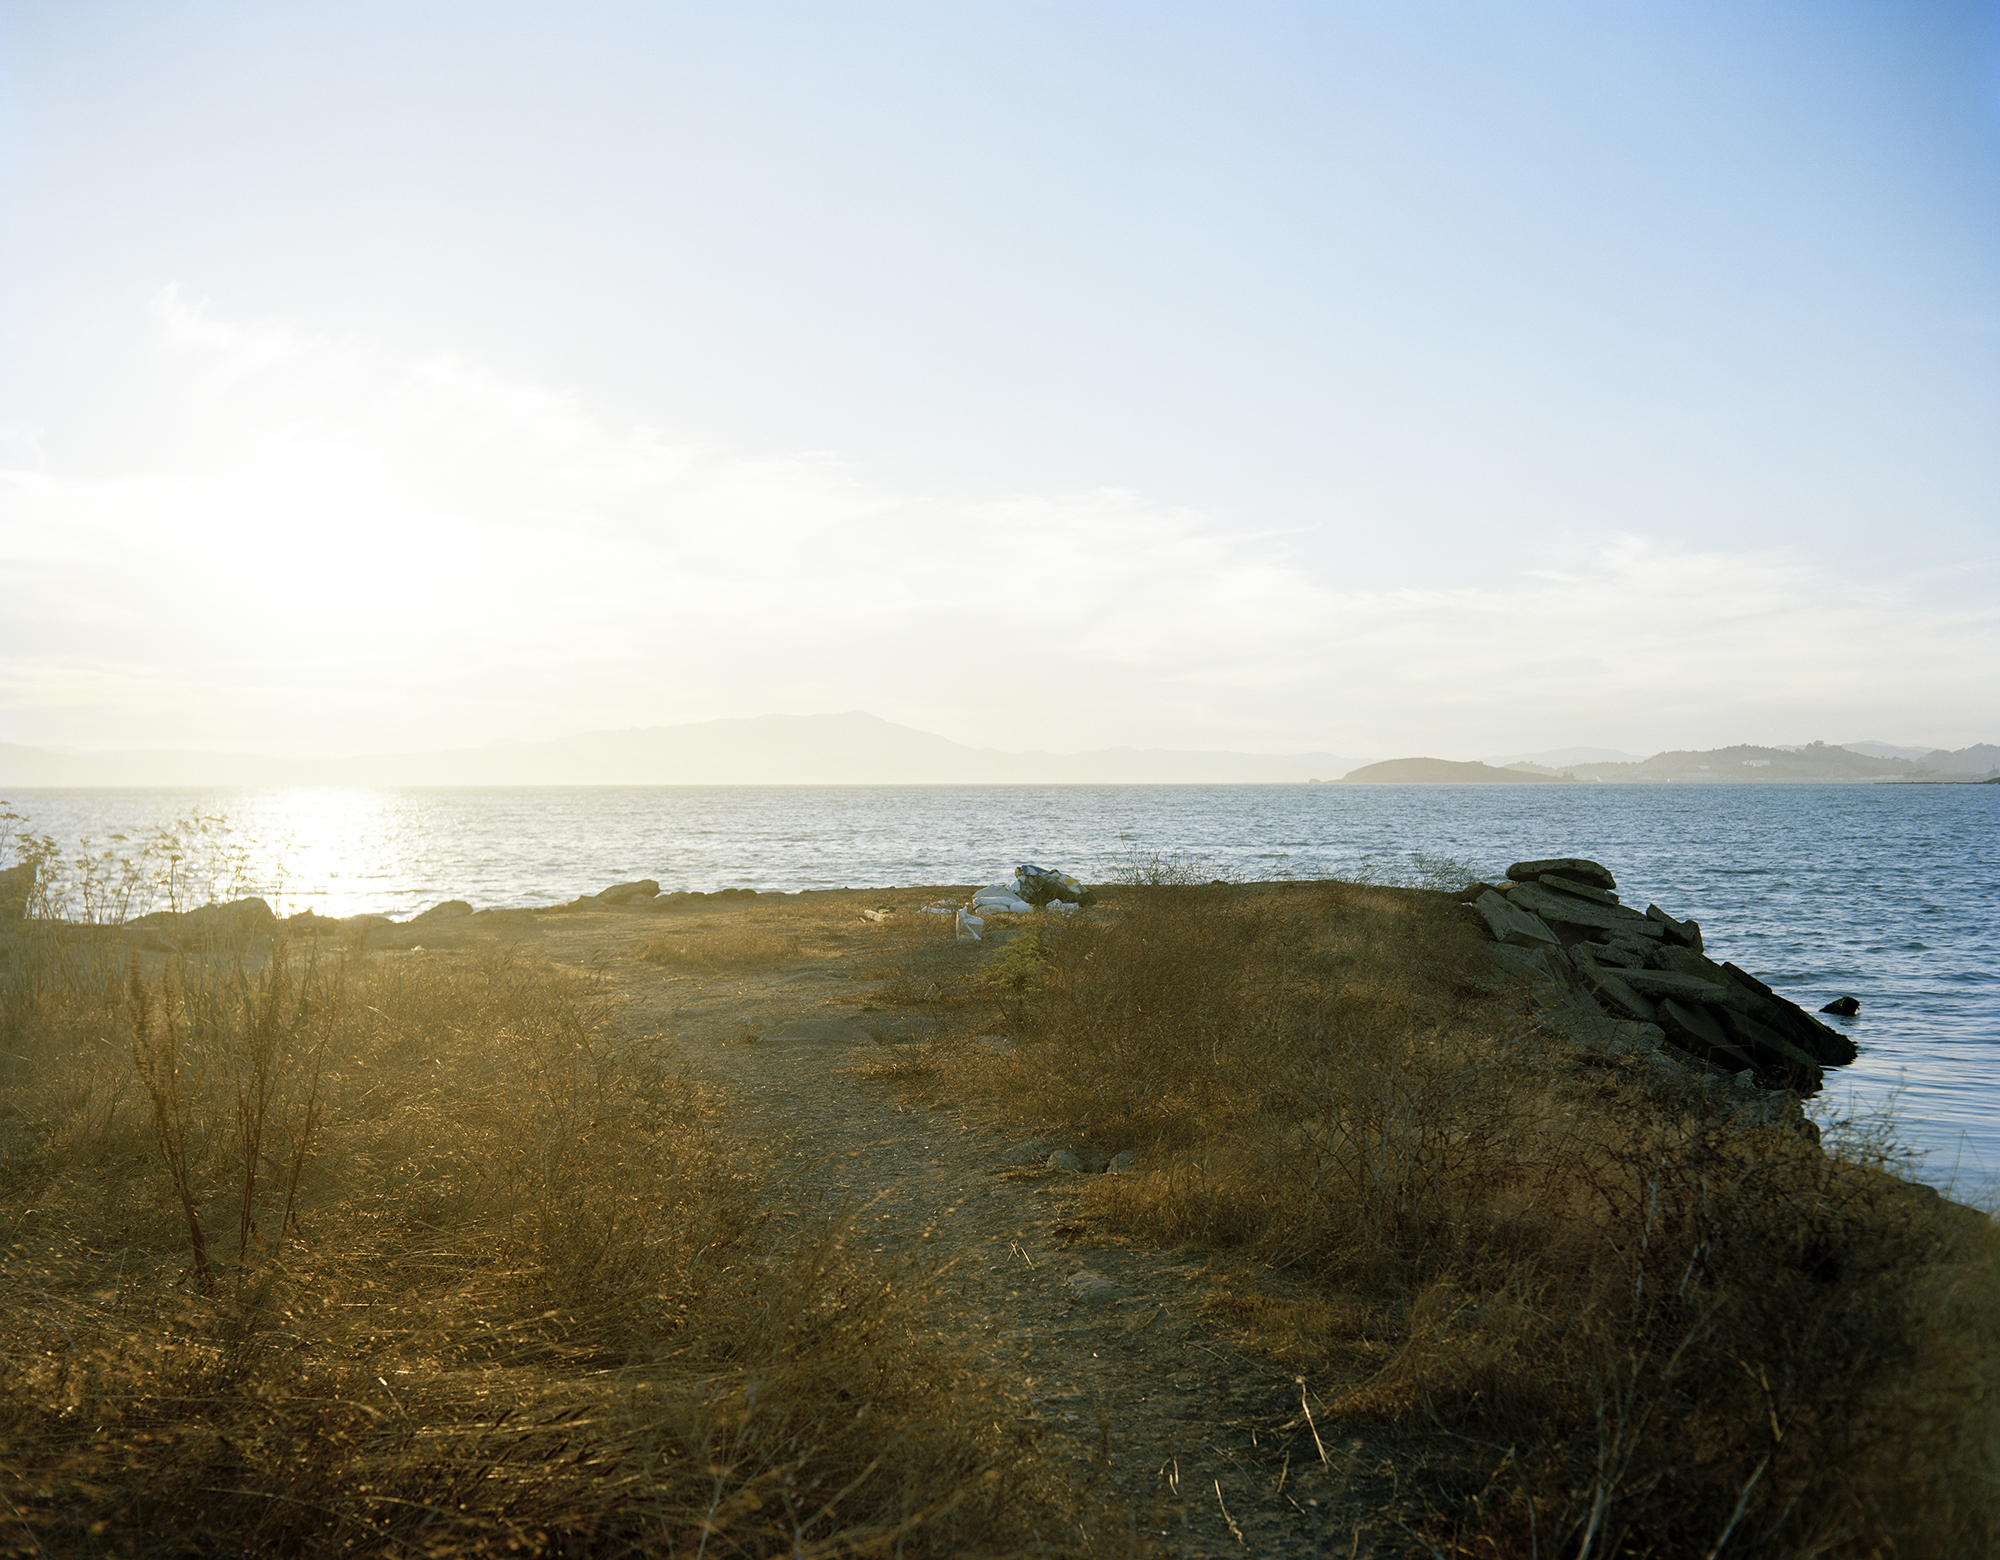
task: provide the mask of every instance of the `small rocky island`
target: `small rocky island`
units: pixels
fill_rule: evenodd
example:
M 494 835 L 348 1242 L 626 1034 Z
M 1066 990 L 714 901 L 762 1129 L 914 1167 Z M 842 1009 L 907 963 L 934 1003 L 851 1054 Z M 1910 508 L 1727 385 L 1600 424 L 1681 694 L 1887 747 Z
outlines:
M 1494 951 L 1520 972 L 1585 996 L 1607 1017 L 1626 1027 L 1621 1043 L 1670 1049 L 1692 1064 L 1723 1071 L 1758 1087 L 1808 1097 L 1821 1089 L 1824 1068 L 1854 1061 L 1855 1043 L 1736 965 L 1708 958 L 1698 922 L 1677 919 L 1651 903 L 1643 913 L 1621 902 L 1613 875 L 1601 864 L 1578 857 L 1517 861 L 1501 884 L 1474 883 L 1461 896 L 1477 913 L 1500 947 Z

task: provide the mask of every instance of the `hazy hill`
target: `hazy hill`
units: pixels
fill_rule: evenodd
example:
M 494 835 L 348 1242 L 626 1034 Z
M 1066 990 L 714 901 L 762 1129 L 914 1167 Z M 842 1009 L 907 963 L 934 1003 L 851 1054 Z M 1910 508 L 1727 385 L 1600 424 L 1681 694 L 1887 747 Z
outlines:
M 1532 770 L 1499 768 L 1478 762 L 1463 762 L 1418 757 L 1385 761 L 1365 766 L 1344 775 L 1344 783 L 1557 783 L 1560 777 Z
M 1597 763 L 1569 766 L 1569 772 L 1579 780 L 1677 782 L 1818 782 L 1924 778 L 1930 772 L 1909 759 L 1869 755 L 1820 742 L 1797 749 L 1744 745 L 1701 751 L 1679 750 L 1660 753 L 1638 763 Z
M 2000 774 L 2000 746 L 1982 743 L 1951 752 L 1934 751 L 1918 762 L 1919 766 L 1945 775 L 1984 778 Z
M 80 757 L 0 744 L 0 786 L 519 785 L 566 784 L 1229 783 L 1283 783 L 1335 777 L 1355 760 L 1326 753 L 1270 755 L 1124 747 L 1070 754 L 973 748 L 857 711 L 830 715 L 760 717 L 597 732 L 547 742 L 500 742 L 477 748 L 295 762 L 242 754 L 126 750 Z

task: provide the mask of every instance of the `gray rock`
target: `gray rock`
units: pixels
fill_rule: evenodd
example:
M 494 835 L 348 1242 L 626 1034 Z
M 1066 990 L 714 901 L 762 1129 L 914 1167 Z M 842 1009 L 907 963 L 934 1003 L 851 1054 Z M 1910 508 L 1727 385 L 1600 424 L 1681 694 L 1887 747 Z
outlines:
M 413 917 L 413 921 L 422 921 L 468 917 L 474 913 L 472 907 L 468 902 L 461 900 L 451 900 L 439 903 Z
M 1661 926 L 1666 941 L 1699 952 L 1702 946 L 1701 933 L 1698 922 L 1692 920 L 1680 921 L 1667 914 L 1655 904 L 1649 904 L 1646 911 L 1646 917 Z
M 1725 960 L 1720 967 L 1733 980 L 1747 989 L 1774 1000 L 1780 1000 L 1772 989 L 1758 978 L 1731 962 Z
M 1584 961 L 1580 966 L 1586 985 L 1599 1004 L 1615 1016 L 1643 1023 L 1657 1022 L 1657 1013 L 1653 1004 L 1634 990 L 1622 977 L 1629 972 L 1607 970 L 1593 961 Z
M 1647 964 L 1646 952 L 1630 943 L 1620 941 L 1593 947 L 1593 953 L 1598 962 L 1629 969 L 1644 969 Z
M 1475 908 L 1485 921 L 1496 941 L 1504 945 L 1527 948 L 1558 947 L 1560 941 L 1544 922 L 1530 911 L 1511 902 L 1497 891 L 1490 891 L 1475 901 Z
M 1611 872 L 1600 864 L 1583 858 L 1549 858 L 1514 863 L 1508 869 L 1508 878 L 1518 883 L 1538 880 L 1545 874 L 1555 874 L 1579 880 L 1591 886 L 1605 890 L 1616 890 L 1617 884 Z
M 1619 897 L 1611 891 L 1594 887 L 1582 880 L 1549 872 L 1536 880 L 1542 886 L 1601 904 L 1620 905 Z
M 1536 982 L 1561 979 L 1562 975 L 1555 962 L 1557 950 L 1540 948 L 1523 948 L 1496 944 L 1487 950 L 1497 963 L 1514 976 Z
M 1002 1055 L 1012 1051 L 1015 1047 L 1015 1043 L 1010 1037 L 999 1035 L 982 1035 L 971 1038 L 970 1044 L 981 1048 L 995 1055 Z
M 1136 1166 L 1138 1157 L 1136 1151 L 1128 1149 L 1112 1156 L 1107 1167 L 1108 1171 L 1112 1173 L 1131 1172 Z
M 1516 908 L 1538 916 L 1545 922 L 1609 931 L 1622 931 L 1636 936 L 1657 938 L 1662 935 L 1661 929 L 1639 912 L 1623 906 L 1603 905 L 1556 892 L 1531 881 L 1519 883 L 1505 894 L 1508 902 Z
M 1013 1145 L 1002 1151 L 998 1159 L 999 1164 L 1010 1167 L 1042 1163 L 1049 1152 L 1046 1139 L 1037 1137 L 1024 1140 Z
M 1692 948 L 1676 945 L 1663 940 L 1649 949 L 1649 968 L 1692 975 L 1726 985 L 1730 983 L 1730 978 L 1722 968 Z
M 1063 1287 L 1071 1299 L 1087 1304 L 1108 1304 L 1121 1298 L 1127 1293 L 1123 1286 L 1102 1274 L 1086 1270 L 1071 1275 L 1063 1281 Z
M 1083 1160 L 1074 1152 L 1064 1149 L 1059 1149 L 1050 1153 L 1045 1163 L 1046 1168 L 1068 1173 L 1079 1174 L 1084 1173 L 1085 1167 Z
M 1805 1097 L 1817 1093 L 1823 1085 L 1823 1072 L 1817 1059 L 1795 1045 L 1783 1035 L 1752 1016 L 1733 1007 L 1715 1005 L 1709 1009 L 1734 1044 L 1754 1057 L 1761 1066 L 1784 1077 L 1787 1086 Z
M 1702 976 L 1671 971 L 1637 969 L 1622 972 L 1622 978 L 1636 990 L 1647 995 L 1673 997 L 1683 1001 L 1710 1002 L 1725 1002 L 1730 995 L 1727 985 Z
M 1613 1056 L 1657 1051 L 1664 1041 L 1664 1032 L 1655 1024 L 1619 1019 L 1599 1012 L 1590 1016 L 1566 1021 L 1561 1029 L 1564 1036 L 1594 1051 Z
M 649 901 L 659 894 L 658 881 L 647 879 L 613 885 L 589 897 L 602 905 L 617 905 L 639 900 Z
M 1858 1000 L 1852 996 L 1841 996 L 1823 1006 L 1819 1011 L 1822 1013 L 1845 1017 L 1852 1017 L 1858 1014 L 1860 1005 Z

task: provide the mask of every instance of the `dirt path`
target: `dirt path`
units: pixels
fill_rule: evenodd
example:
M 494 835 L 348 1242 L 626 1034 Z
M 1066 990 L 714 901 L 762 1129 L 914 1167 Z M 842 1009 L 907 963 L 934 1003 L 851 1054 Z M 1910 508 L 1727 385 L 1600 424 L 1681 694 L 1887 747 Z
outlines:
M 920 1103 L 879 1070 L 911 1039 L 938 1034 L 936 1023 L 901 1007 L 867 935 L 848 951 L 737 974 L 671 973 L 637 956 L 666 916 L 594 911 L 547 919 L 534 951 L 597 971 L 619 998 L 631 1034 L 698 1068 L 738 1097 L 751 1132 L 773 1151 L 793 1210 L 851 1209 L 860 1241 L 880 1252 L 938 1264 L 937 1324 L 976 1344 L 1087 1488 L 1115 1504 L 1166 1553 L 1186 1555 L 1365 1555 L 1373 1552 L 1360 1524 L 1385 1491 L 1386 1468 L 1372 1467 L 1359 1442 L 1320 1441 L 1302 1414 L 1299 1378 L 1269 1360 L 1243 1352 L 1197 1318 L 1199 1256 L 1109 1244 L 1088 1235 L 1075 1209 L 1081 1177 L 1044 1167 L 1050 1144 L 1016 1138 Z M 929 956 L 972 962 L 984 950 L 944 945 Z M 864 931 L 859 894 L 851 918 Z

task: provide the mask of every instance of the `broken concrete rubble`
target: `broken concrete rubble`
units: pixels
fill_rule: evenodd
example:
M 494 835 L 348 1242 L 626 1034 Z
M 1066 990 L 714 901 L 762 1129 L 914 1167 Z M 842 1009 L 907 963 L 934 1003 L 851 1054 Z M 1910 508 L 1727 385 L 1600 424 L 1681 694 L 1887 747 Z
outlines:
M 1701 926 L 1649 905 L 1644 915 L 1618 902 L 1614 876 L 1600 864 L 1577 857 L 1516 862 L 1498 889 L 1478 885 L 1472 901 L 1505 963 L 1533 978 L 1551 979 L 1574 987 L 1614 1021 L 1658 1027 L 1670 1054 L 1752 1079 L 1762 1088 L 1807 1096 L 1820 1091 L 1824 1067 L 1848 1064 L 1858 1054 L 1852 1041 L 1731 962 L 1718 963 L 1704 954 Z

